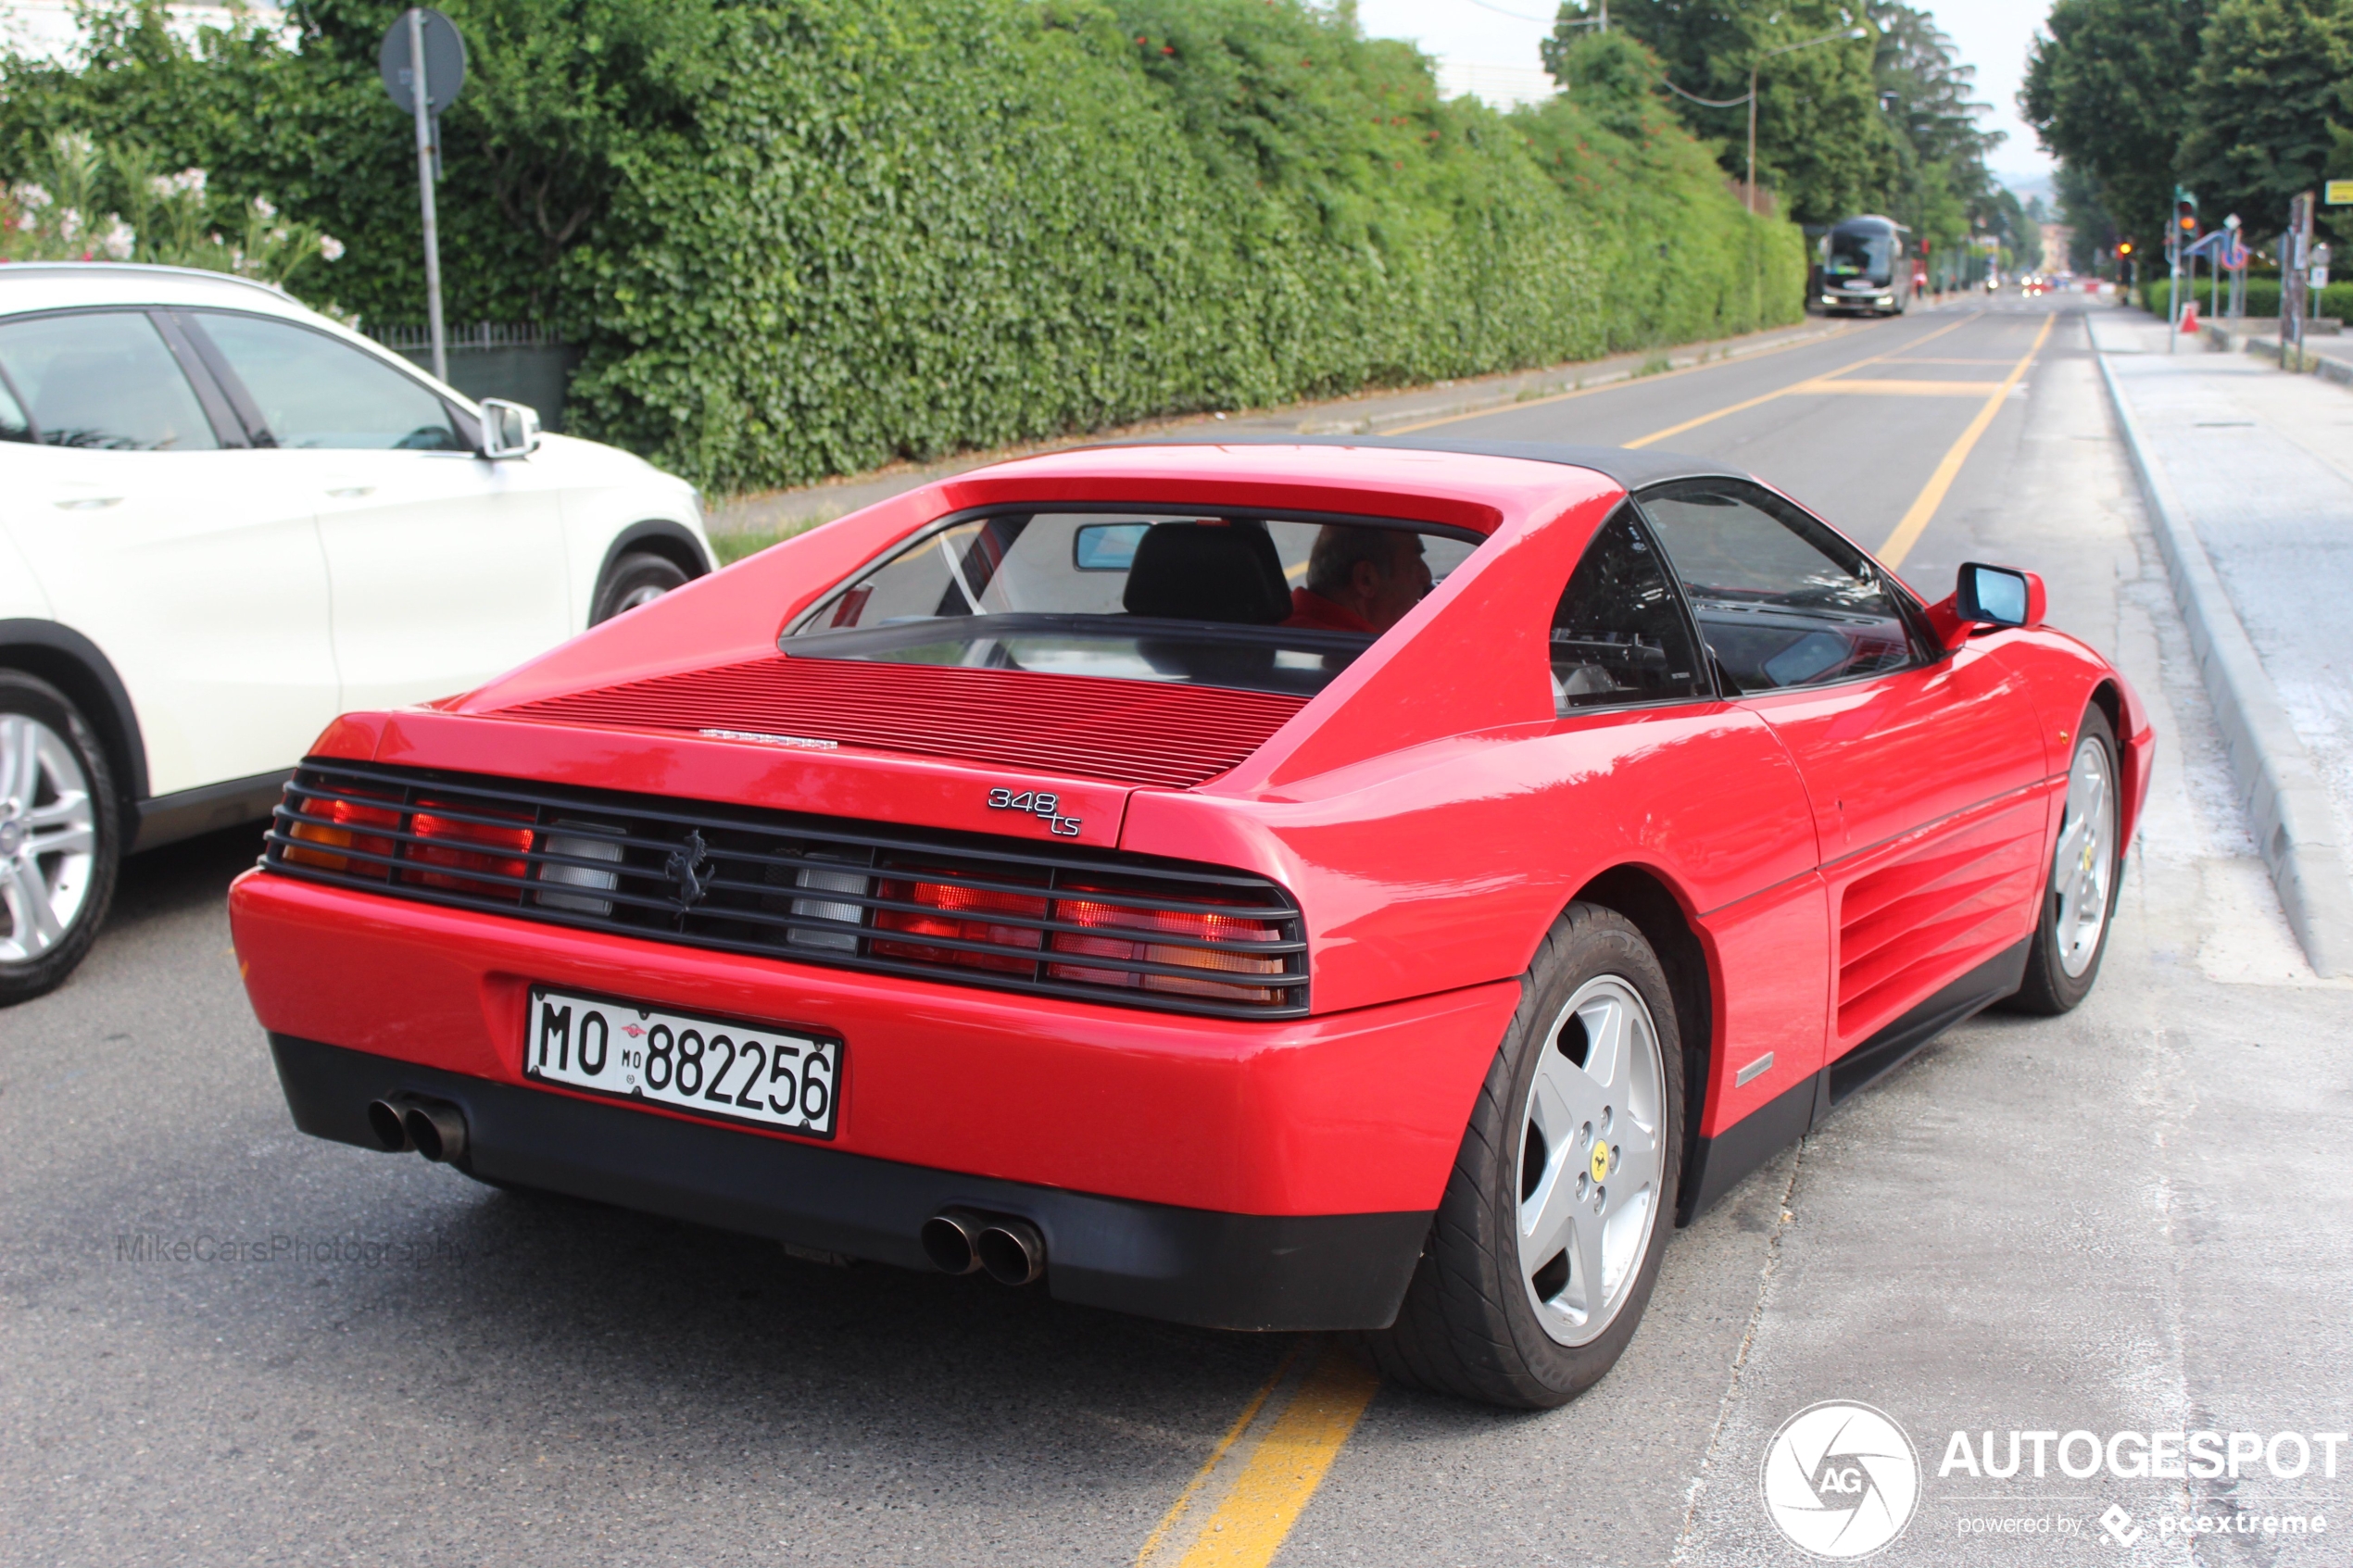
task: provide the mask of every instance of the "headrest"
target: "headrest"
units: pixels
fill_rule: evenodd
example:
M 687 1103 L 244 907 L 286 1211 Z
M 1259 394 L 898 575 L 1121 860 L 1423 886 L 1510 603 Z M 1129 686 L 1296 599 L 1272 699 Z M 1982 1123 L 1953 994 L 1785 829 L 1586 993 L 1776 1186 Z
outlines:
M 1131 614 L 1156 618 L 1264 625 L 1278 624 L 1290 614 L 1291 603 L 1277 551 L 1262 523 L 1158 522 L 1149 528 L 1136 549 L 1123 596 L 1123 607 Z

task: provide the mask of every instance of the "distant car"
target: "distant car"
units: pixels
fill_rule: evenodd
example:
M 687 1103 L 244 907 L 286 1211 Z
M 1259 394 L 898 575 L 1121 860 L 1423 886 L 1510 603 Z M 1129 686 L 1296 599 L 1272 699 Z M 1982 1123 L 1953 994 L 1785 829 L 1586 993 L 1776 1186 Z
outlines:
M 121 854 L 267 814 L 308 742 L 338 712 L 450 696 L 711 570 L 712 561 L 692 487 L 622 451 L 538 432 L 535 414 L 514 404 L 474 403 L 275 289 L 213 272 L 107 264 L 20 264 L 0 269 L 0 1004 L 39 993 L 63 979 L 85 953 L 106 912 Z
M 1099 447 L 1000 464 L 912 491 L 769 550 L 447 705 L 350 713 L 320 737 L 230 906 L 236 950 L 297 1126 L 319 1136 L 447 1161 L 486 1182 L 573 1194 L 780 1239 L 804 1252 L 1033 1282 L 1071 1301 L 1229 1329 L 1360 1330 L 1392 1375 L 1503 1405 L 1557 1405 L 1603 1374 L 1635 1332 L 1668 1233 L 1944 1027 L 1997 1000 L 2048 1013 L 2074 1007 L 2095 982 L 2154 744 L 2141 704 L 2098 654 L 2045 626 L 2038 579 L 1977 564 L 1934 606 L 1784 495 L 1711 460 L 1616 450 L 1353 442 Z

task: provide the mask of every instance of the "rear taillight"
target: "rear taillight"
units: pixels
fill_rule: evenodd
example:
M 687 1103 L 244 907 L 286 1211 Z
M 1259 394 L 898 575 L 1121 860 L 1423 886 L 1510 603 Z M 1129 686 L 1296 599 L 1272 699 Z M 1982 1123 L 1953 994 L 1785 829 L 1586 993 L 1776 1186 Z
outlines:
M 1056 918 L 1061 923 L 1098 928 L 1103 935 L 1055 932 L 1048 947 L 1054 953 L 1128 964 L 1176 967 L 1202 972 L 1200 977 L 1061 961 L 1047 964 L 1048 978 L 1260 1005 L 1277 1005 L 1288 998 L 1276 987 L 1238 983 L 1221 976 L 1280 976 L 1287 971 L 1284 957 L 1227 950 L 1223 944 L 1273 944 L 1283 940 L 1283 928 L 1265 919 L 1205 911 L 1137 908 L 1066 896 L 1057 900 Z M 1214 948 L 1191 943 L 1220 943 Z M 1107 887 L 1076 890 L 1108 892 Z
M 458 803 L 421 798 L 409 828 L 415 839 L 409 847 L 400 880 L 473 895 L 521 902 L 522 886 L 484 880 L 490 876 L 514 879 L 519 884 L 530 872 L 526 859 L 535 834 L 529 817 L 498 812 L 503 821 L 489 822 L 439 813 L 456 807 Z M 487 815 L 475 807 L 475 815 Z
M 909 942 L 875 937 L 872 945 L 875 956 L 1016 973 L 1034 973 L 1036 959 L 1019 950 L 1038 950 L 1045 933 L 1035 927 L 1007 923 L 991 916 L 1042 921 L 1048 916 L 1050 897 L 975 887 L 946 879 L 953 872 L 937 872 L 943 880 L 880 879 L 877 894 L 883 899 L 923 906 L 925 910 L 880 909 L 875 915 L 875 930 L 934 940 L 930 942 Z M 939 941 L 978 944 L 1013 951 L 988 952 L 932 945 Z
M 380 879 L 388 878 L 395 843 L 392 839 L 359 830 L 371 828 L 397 833 L 401 813 L 397 808 L 366 805 L 357 800 L 311 797 L 292 801 L 300 816 L 287 826 L 287 836 L 303 841 L 302 847 L 287 846 L 283 852 L 286 862 L 329 871 Z

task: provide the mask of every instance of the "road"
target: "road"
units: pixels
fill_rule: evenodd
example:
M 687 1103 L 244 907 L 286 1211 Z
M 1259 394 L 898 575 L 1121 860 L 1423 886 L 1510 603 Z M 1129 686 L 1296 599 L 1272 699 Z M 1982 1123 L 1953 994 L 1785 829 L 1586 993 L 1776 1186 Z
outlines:
M 1990 1015 L 1954 1031 L 1674 1238 L 1647 1322 L 1614 1374 L 1566 1411 L 1511 1416 L 1366 1383 L 1339 1346 L 1169 1328 L 964 1280 L 796 1261 L 772 1246 L 592 1206 L 487 1190 L 452 1171 L 308 1140 L 291 1130 L 230 952 L 221 893 L 256 850 L 252 833 L 220 834 L 133 861 L 106 939 L 67 988 L 0 1017 L 0 1560 L 49 1563 L 1796 1563 L 1757 1500 L 1758 1464 L 1776 1428 L 1818 1399 L 1868 1401 L 1907 1432 L 1928 1474 L 1916 1518 L 1881 1562 L 2181 1562 L 2193 1551 L 2158 1516 L 2323 1513 L 2327 1536 L 2198 1536 L 2197 1562 L 2346 1562 L 2353 1479 L 2274 1479 L 2260 1465 L 2214 1482 L 1938 1475 L 1953 1431 L 2343 1433 L 2353 1425 L 2344 1037 L 2353 988 L 2311 977 L 2253 855 L 2090 358 L 2080 300 L 2000 301 L 1843 330 L 1785 349 L 1449 421 L 1431 435 L 1668 444 L 1746 465 L 1816 507 L 1938 597 L 1963 558 L 2016 562 L 2046 575 L 2054 621 L 2115 655 L 2154 707 L 2159 768 L 2101 986 L 2082 1010 L 2054 1022 Z M 2133 1515 L 2124 1546 L 2094 1522 L 2111 1502 Z

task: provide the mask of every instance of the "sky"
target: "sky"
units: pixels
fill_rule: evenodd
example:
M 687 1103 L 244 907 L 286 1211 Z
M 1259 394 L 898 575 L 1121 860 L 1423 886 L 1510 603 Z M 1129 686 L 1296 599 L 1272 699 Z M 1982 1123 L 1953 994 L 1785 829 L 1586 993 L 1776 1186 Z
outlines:
M 1963 63 L 1976 67 L 1977 97 L 1994 108 L 1983 123 L 2007 137 L 1987 157 L 1988 167 L 2014 186 L 2048 176 L 2052 165 L 2030 129 L 2018 119 L 2015 101 L 2032 35 L 2047 12 L 2050 0 L 1932 0 L 1925 6 L 1955 44 Z M 1410 39 L 1430 55 L 1468 65 L 1529 68 L 1538 66 L 1537 44 L 1550 31 L 1556 7 L 1541 0 L 1358 0 L 1359 21 L 1366 34 Z

